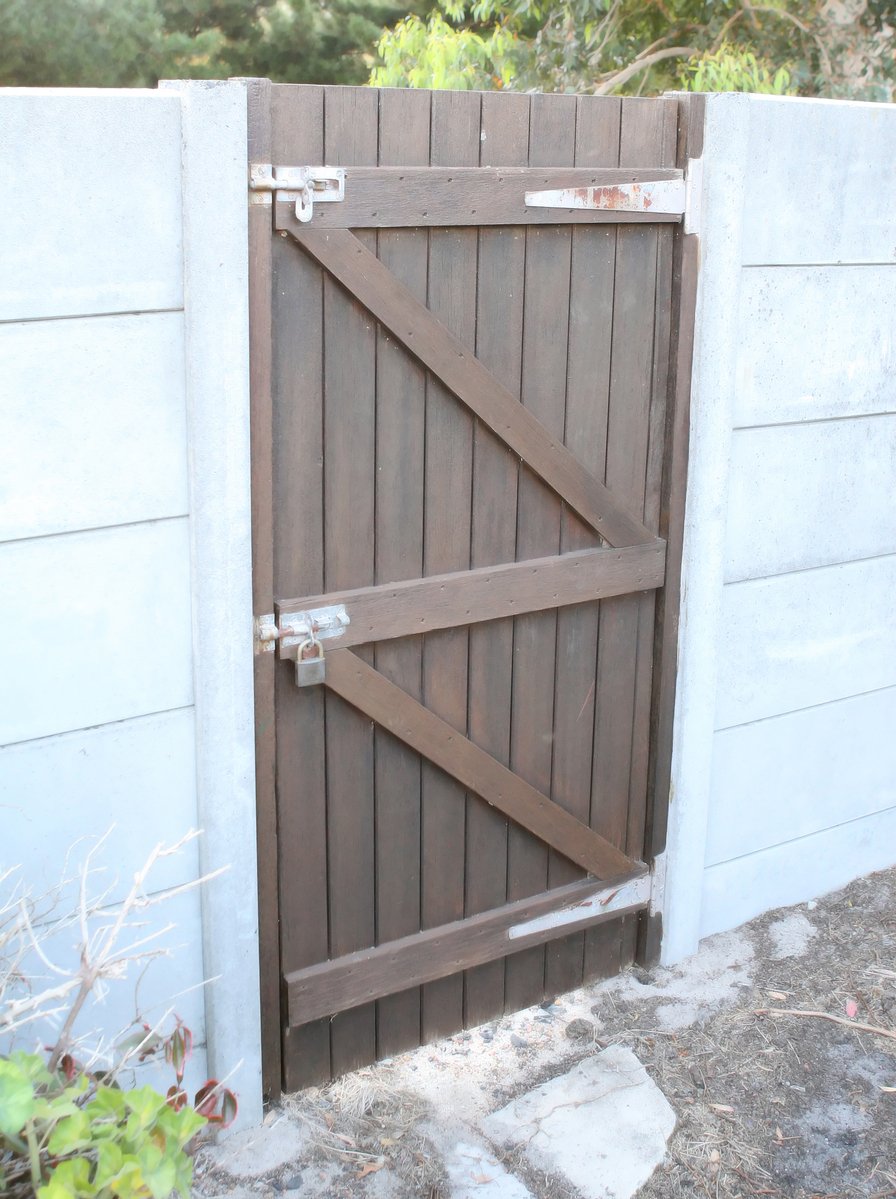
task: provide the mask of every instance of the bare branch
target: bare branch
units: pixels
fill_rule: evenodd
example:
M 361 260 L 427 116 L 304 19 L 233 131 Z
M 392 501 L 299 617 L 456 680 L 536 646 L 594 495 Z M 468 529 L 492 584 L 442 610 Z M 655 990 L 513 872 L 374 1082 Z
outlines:
M 702 53 L 697 47 L 671 47 L 656 51 L 649 55 L 637 58 L 621 70 L 613 74 L 594 89 L 594 95 L 599 96 L 608 95 L 641 71 L 648 69 L 660 61 L 671 58 L 688 58 Z

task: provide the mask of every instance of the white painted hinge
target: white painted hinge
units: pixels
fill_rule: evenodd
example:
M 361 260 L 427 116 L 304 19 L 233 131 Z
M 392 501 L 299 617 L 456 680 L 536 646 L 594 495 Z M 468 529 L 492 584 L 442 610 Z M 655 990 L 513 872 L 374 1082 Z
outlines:
M 270 204 L 275 192 L 282 199 L 295 202 L 295 213 L 298 220 L 306 224 L 312 219 L 314 203 L 343 201 L 345 194 L 345 168 L 324 166 L 306 166 L 294 167 L 276 166 L 266 163 L 251 163 L 249 169 L 250 203 Z
M 339 637 L 350 623 L 350 618 L 344 605 L 335 605 L 327 607 L 299 612 L 281 614 L 279 625 L 273 613 L 255 617 L 255 638 L 256 652 L 273 653 L 277 641 L 283 648 L 298 645 L 312 637 L 317 641 Z
M 680 216 L 684 214 L 686 201 L 686 186 L 683 178 L 637 182 L 622 184 L 558 189 L 524 193 L 527 207 L 563 208 L 569 210 L 613 211 L 652 214 L 658 216 Z

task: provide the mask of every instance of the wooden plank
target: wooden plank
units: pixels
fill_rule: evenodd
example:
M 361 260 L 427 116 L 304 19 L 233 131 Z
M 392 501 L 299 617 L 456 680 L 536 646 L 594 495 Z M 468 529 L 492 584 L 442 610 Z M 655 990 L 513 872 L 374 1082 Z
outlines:
M 527 229 L 520 411 L 537 420 L 555 444 L 563 445 L 572 230 L 559 226 Z M 551 795 L 557 620 L 555 612 L 528 614 L 515 619 L 511 711 L 511 769 L 543 794 Z M 531 166 L 574 162 L 576 100 L 573 96 L 537 95 L 530 97 L 529 161 Z M 546 491 L 541 481 L 524 468 L 519 479 L 516 557 L 522 559 L 559 551 L 562 509 L 557 497 Z M 508 843 L 508 899 L 516 900 L 547 889 L 548 853 L 546 846 L 517 828 L 510 828 Z M 540 946 L 512 956 L 505 966 L 505 992 L 507 1003 L 516 1010 L 544 999 L 545 951 Z
M 487 424 L 522 460 L 613 546 L 637 544 L 654 539 L 642 522 L 627 511 L 601 482 L 593 478 L 553 435 L 515 399 L 433 313 L 419 303 L 351 232 L 344 230 L 325 231 L 301 225 L 293 219 L 282 223 L 282 228 L 313 256 L 408 347 L 411 352 L 477 416 Z
M 666 434 L 666 416 L 669 373 L 672 305 L 673 228 L 656 229 L 656 276 L 654 310 L 653 358 L 643 512 L 648 527 L 655 529 L 659 527 Z M 625 845 L 641 856 L 644 852 L 645 825 L 647 820 L 651 701 L 653 674 L 656 597 L 653 593 L 638 597 L 638 624 L 631 765 L 629 791 L 629 817 Z M 660 138 L 661 161 L 672 163 L 677 159 L 678 102 L 665 97 L 656 107 L 662 118 Z
M 682 172 L 674 169 L 536 169 L 532 167 L 492 169 L 482 167 L 413 169 L 380 167 L 376 169 L 346 169 L 344 201 L 314 205 L 313 224 L 320 229 L 471 226 L 587 224 L 681 222 L 680 214 L 654 211 L 638 212 L 541 208 L 525 204 L 525 192 L 601 186 L 609 188 L 644 181 L 682 179 Z M 288 212 L 295 201 L 278 199 L 278 205 Z M 416 155 L 409 145 L 407 155 L 409 160 Z
M 326 686 L 374 722 L 417 751 L 439 769 L 500 810 L 539 839 L 608 883 L 643 872 L 645 868 L 613 847 L 487 753 L 446 722 L 397 687 L 351 650 L 333 650 L 326 654 Z
M 494 910 L 402 938 L 397 941 L 286 975 L 284 981 L 287 991 L 290 1024 L 297 1024 L 365 1003 L 402 988 L 448 977 L 462 968 L 492 961 L 523 946 L 535 946 L 556 937 L 558 929 L 577 929 L 595 925 L 645 908 L 650 892 L 650 879 L 645 877 L 609 888 L 592 880 L 575 883 L 546 895 L 509 904 Z
M 257 615 L 273 612 L 273 521 L 271 359 L 271 268 L 272 216 L 270 205 L 250 205 L 248 217 L 252 551 L 253 610 Z M 258 860 L 259 941 L 261 1005 L 262 1077 L 265 1099 L 276 1100 L 281 1090 L 281 1052 L 279 912 L 276 863 L 277 852 L 276 759 L 274 677 L 276 662 L 271 654 L 258 653 L 254 662 L 256 801 Z M 271 139 L 270 82 L 258 79 L 247 82 L 249 160 L 271 156 Z
M 700 247 L 697 236 L 678 232 L 675 237 L 673 273 L 670 390 L 659 527 L 669 544 L 666 581 L 657 601 L 657 636 L 651 718 L 651 753 L 645 849 L 652 860 L 665 849 L 671 782 L 672 736 L 676 687 L 681 586 L 681 566 L 688 459 L 691 378 Z M 683 164 L 702 155 L 706 98 L 697 96 L 679 100 L 681 115 L 678 161 Z M 638 960 L 651 965 L 659 959 L 662 936 L 662 912 L 653 919 L 640 921 Z
M 476 354 L 511 393 L 518 394 L 522 347 L 525 238 L 522 228 L 480 229 Z M 474 431 L 471 566 L 481 567 L 514 560 L 516 544 L 516 517 L 519 462 L 487 427 L 477 420 Z M 509 762 L 513 635 L 513 619 L 506 619 L 470 629 L 469 706 L 469 738 L 505 765 Z M 467 803 L 466 876 L 465 912 L 469 917 L 505 903 L 508 823 L 504 815 L 472 796 Z M 480 163 L 495 166 L 525 166 L 528 154 L 529 98 L 520 94 L 485 93 L 482 97 Z M 465 977 L 465 1023 L 469 1027 L 502 1015 L 504 1008 L 504 961 L 499 959 L 468 970 Z
M 564 443 L 596 477 L 603 478 L 606 453 L 616 239 L 616 227 L 606 226 L 572 231 L 567 379 Z M 586 824 L 590 806 L 599 605 L 590 604 L 561 610 L 558 615 L 552 798 Z M 577 99 L 575 161 L 586 166 L 613 166 L 618 161 L 621 108 L 620 99 L 581 97 Z M 561 994 L 581 985 L 583 977 L 584 934 L 549 943 L 546 949 L 546 987 L 549 995 Z M 564 515 L 561 550 L 571 551 L 591 544 L 591 532 L 568 510 Z M 553 888 L 578 878 L 577 870 L 563 857 L 552 853 L 549 862 L 548 884 Z M 601 937 L 612 935 L 602 928 Z
M 644 508 L 654 361 L 655 298 L 657 274 L 657 228 L 619 227 L 617 234 L 606 477 L 605 482 L 641 517 Z M 594 766 L 590 824 L 617 846 L 625 846 L 629 830 L 638 674 L 640 611 L 638 596 L 627 596 L 602 601 L 601 608 L 596 692 Z M 637 165 L 661 160 L 664 144 L 664 107 L 658 101 L 624 98 L 622 104 L 619 163 Z M 607 946 L 600 933 L 586 934 L 585 965 L 586 978 L 603 976 Z M 623 963 L 634 955 L 635 924 L 626 928 L 621 950 Z
M 421 576 L 423 568 L 425 373 L 385 329 L 377 333 L 376 380 L 376 579 L 384 581 Z M 419 757 L 395 738 L 377 731 L 375 735 L 376 843 L 376 924 L 379 943 L 388 943 L 417 931 L 421 928 L 421 763 Z M 430 98 L 427 92 L 410 89 L 390 89 L 379 93 L 379 163 L 429 164 Z M 426 301 L 428 262 L 428 238 L 425 230 L 406 229 L 395 232 L 379 233 L 377 256 L 419 300 Z M 384 998 L 377 1006 L 377 1055 L 389 1056 L 420 1045 L 420 991 L 416 989 Z M 412 637 L 376 648 L 375 666 L 384 676 L 415 698 L 422 698 L 422 638 Z
M 661 586 L 664 574 L 664 542 L 658 539 L 649 544 L 620 549 L 604 548 L 573 552 L 494 567 L 485 567 L 373 587 L 277 601 L 275 610 L 286 625 L 304 611 L 330 605 L 344 605 L 351 621 L 334 644 L 341 648 L 548 610 Z M 279 653 L 294 660 L 301 636 L 281 637 Z
M 473 421 L 437 373 L 428 383 L 426 416 L 425 575 L 469 567 Z M 422 909 L 424 929 L 464 916 L 465 808 L 462 788 L 426 763 L 423 770 Z M 428 307 L 450 332 L 464 357 L 472 357 L 475 345 L 475 294 L 477 275 L 477 236 L 473 229 L 433 229 L 430 234 Z M 467 680 L 469 635 L 465 628 L 426 635 L 424 653 L 424 698 L 426 705 L 458 731 L 467 731 Z M 459 167 L 478 165 L 480 137 L 480 96 L 475 93 L 437 93 L 432 96 L 431 162 L 435 165 Z M 461 975 L 428 983 L 423 992 L 422 1032 L 425 1041 L 456 1031 L 463 1025 L 463 980 Z
M 322 405 L 323 271 L 312 262 L 297 263 L 284 239 L 273 237 L 274 276 L 272 290 L 275 315 L 273 355 L 275 434 L 271 448 L 275 493 L 274 556 L 276 588 L 324 586 L 323 555 Z M 287 666 L 278 667 L 276 704 L 278 803 L 278 865 L 280 908 L 280 951 L 283 970 L 297 969 L 325 959 L 328 955 L 325 722 L 323 696 L 311 690 L 298 691 Z M 323 89 L 275 86 L 272 90 L 273 143 L 278 156 L 320 155 L 323 151 Z M 283 1031 L 283 1085 L 289 1091 L 330 1078 L 330 1030 L 327 1022 Z
M 375 492 L 376 333 L 366 311 L 328 277 L 324 286 L 324 447 L 325 591 L 374 584 Z M 372 944 L 375 938 L 375 790 L 373 728 L 355 710 L 328 696 L 326 715 L 330 956 L 338 956 Z M 378 93 L 370 88 L 325 88 L 324 161 L 376 166 L 378 137 Z M 375 1061 L 376 1012 L 373 1004 L 335 1016 L 331 1024 L 331 1065 L 334 1076 Z M 375 234 L 366 234 L 367 246 L 357 243 L 374 261 Z

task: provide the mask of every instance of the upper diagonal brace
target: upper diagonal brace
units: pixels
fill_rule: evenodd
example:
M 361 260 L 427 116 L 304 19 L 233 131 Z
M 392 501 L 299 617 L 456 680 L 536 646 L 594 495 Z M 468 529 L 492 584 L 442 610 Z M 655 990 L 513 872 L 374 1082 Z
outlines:
M 422 363 L 612 547 L 623 547 L 655 542 L 655 535 L 573 456 L 422 303 L 347 229 L 324 230 L 300 224 L 295 217 L 277 210 L 277 227 L 285 231 L 335 278 Z

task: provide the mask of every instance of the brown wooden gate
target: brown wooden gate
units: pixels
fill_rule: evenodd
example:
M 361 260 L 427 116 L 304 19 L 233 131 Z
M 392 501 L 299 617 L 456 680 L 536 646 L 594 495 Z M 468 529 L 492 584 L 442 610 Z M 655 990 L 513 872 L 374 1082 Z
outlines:
M 662 844 L 673 673 L 674 645 L 677 576 L 665 542 L 680 526 L 685 406 L 666 401 L 686 392 L 688 345 L 679 346 L 682 270 L 690 260 L 675 216 L 654 208 L 618 212 L 619 184 L 680 178 L 686 143 L 680 101 L 307 87 L 254 81 L 250 87 L 250 160 L 279 168 L 328 165 L 347 168 L 343 201 L 315 204 L 308 222 L 263 164 L 251 209 L 255 602 L 267 642 L 256 657 L 263 999 L 268 1090 L 299 1088 L 613 973 L 632 961 L 652 888 L 645 863 Z M 298 686 L 294 674 L 304 612 L 343 606 L 350 622 L 325 648 L 325 686 Z M 533 207 L 526 192 L 601 187 L 603 211 Z

